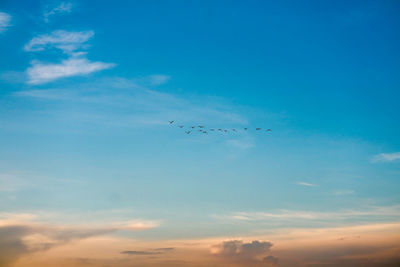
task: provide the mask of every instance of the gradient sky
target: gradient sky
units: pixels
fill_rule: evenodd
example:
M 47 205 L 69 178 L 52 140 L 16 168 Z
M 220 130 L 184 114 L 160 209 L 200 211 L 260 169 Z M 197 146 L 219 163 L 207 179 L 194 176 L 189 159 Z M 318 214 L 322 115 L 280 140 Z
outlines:
M 0 0 L 0 226 L 36 227 L 14 238 L 24 237 L 26 251 L 42 252 L 43 247 L 28 247 L 26 237 L 48 234 L 59 227 L 81 227 L 98 229 L 80 238 L 87 242 L 89 237 L 162 243 L 168 240 L 203 240 L 214 254 L 231 255 L 223 249 L 215 251 L 215 242 L 238 247 L 237 252 L 256 247 L 266 253 L 282 240 L 298 237 L 283 232 L 295 229 L 326 229 L 348 229 L 377 225 L 386 233 L 393 233 L 400 221 L 400 74 L 400 5 L 398 1 L 79 1 L 22 1 Z M 192 125 L 204 125 L 211 128 L 242 129 L 235 133 L 185 134 L 185 128 Z M 256 260 L 250 264 L 247 260 L 263 254 L 233 256 L 237 263 L 258 266 Z M 153 247 L 147 255 L 158 256 L 168 250 Z M 51 237 L 64 245 L 76 237 Z M 15 257 L 2 261 L 15 263 L 22 253 L 15 252 Z M 255 131 L 255 127 L 272 128 L 271 132 Z M 272 257 L 265 264 L 277 264 Z M 242 243 L 253 239 L 260 243 Z M 0 240 L 0 248 L 9 244 Z M 136 253 L 122 253 L 122 258 Z M 334 239 L 346 238 L 339 233 Z M 0 230 L 10 234 L 9 227 Z

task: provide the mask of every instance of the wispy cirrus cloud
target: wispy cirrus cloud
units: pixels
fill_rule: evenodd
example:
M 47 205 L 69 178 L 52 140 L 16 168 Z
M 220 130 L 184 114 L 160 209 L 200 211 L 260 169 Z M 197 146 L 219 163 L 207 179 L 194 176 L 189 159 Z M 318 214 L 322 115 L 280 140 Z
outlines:
M 85 58 L 75 57 L 71 57 L 71 58 L 64 60 L 60 63 L 56 64 L 47 64 L 36 61 L 32 61 L 32 66 L 27 69 L 28 83 L 33 85 L 46 83 L 61 78 L 82 75 L 86 75 L 98 71 L 111 68 L 116 65 L 112 63 L 97 62 L 93 62 Z
M 252 221 L 275 220 L 290 220 L 294 219 L 311 220 L 322 220 L 333 221 L 333 219 L 340 220 L 354 218 L 367 217 L 372 220 L 373 218 L 385 216 L 390 217 L 400 217 L 400 205 L 394 206 L 381 207 L 377 206 L 371 207 L 361 210 L 347 210 L 327 212 L 320 211 L 286 210 L 281 210 L 274 212 L 236 212 L 232 214 L 225 216 L 213 216 L 217 218 L 240 221 Z
M 70 53 L 79 49 L 85 48 L 88 46 L 83 44 L 95 35 L 93 31 L 87 31 L 73 32 L 61 30 L 51 32 L 50 34 L 43 34 L 35 37 L 28 43 L 24 46 L 24 50 L 28 52 L 33 52 L 42 51 L 46 49 L 55 48 L 60 49 L 66 53 Z
M 55 7 L 50 8 L 46 8 L 46 10 L 43 14 L 44 20 L 45 22 L 49 22 L 49 19 L 50 17 L 58 14 L 69 13 L 73 10 L 72 9 L 73 6 L 71 2 L 61 2 L 60 4 Z
M 0 33 L 5 31 L 10 26 L 11 20 L 11 15 L 8 14 L 4 12 L 0 12 Z
M 297 184 L 297 185 L 309 187 L 314 187 L 318 186 L 318 185 L 305 182 L 300 181 L 295 183 Z
M 372 157 L 371 161 L 372 163 L 383 162 L 390 162 L 399 161 L 400 159 L 400 152 L 394 152 L 392 153 L 381 153 L 376 155 Z
M 85 109 L 92 106 L 93 110 L 93 115 L 86 112 L 87 116 L 93 116 L 92 123 L 99 123 L 111 126 L 135 127 L 147 125 L 165 125 L 172 117 L 177 123 L 187 125 L 207 121 L 212 124 L 228 123 L 229 124 L 247 124 L 247 119 L 237 112 L 233 106 L 220 100 L 204 105 L 200 98 L 184 98 L 174 94 L 160 92 L 147 87 L 149 78 L 143 77 L 139 78 L 127 79 L 119 77 L 111 77 L 81 83 L 73 87 L 67 86 L 49 89 L 34 89 L 21 91 L 13 93 L 14 97 L 30 99 L 30 101 L 50 101 L 76 103 L 75 111 L 79 112 L 80 108 Z M 49 113 L 52 117 L 62 112 L 64 118 L 73 115 L 64 113 L 71 111 L 53 110 Z M 247 143 L 243 145 L 246 147 L 252 145 Z M 80 121 L 88 118 L 79 117 Z M 111 110 L 105 113 L 104 110 Z
M 86 52 L 80 51 L 87 48 L 86 42 L 94 35 L 94 31 L 71 32 L 60 30 L 47 34 L 43 34 L 33 38 L 29 43 L 25 45 L 24 50 L 28 52 L 36 52 L 51 49 L 58 49 L 69 56 L 68 58 L 63 60 L 59 63 L 45 63 L 35 60 L 31 62 L 31 66 L 27 70 L 27 83 L 34 85 L 47 83 L 58 79 L 67 77 L 87 75 L 94 72 L 111 68 L 117 64 L 97 61 L 91 61 L 86 58 Z

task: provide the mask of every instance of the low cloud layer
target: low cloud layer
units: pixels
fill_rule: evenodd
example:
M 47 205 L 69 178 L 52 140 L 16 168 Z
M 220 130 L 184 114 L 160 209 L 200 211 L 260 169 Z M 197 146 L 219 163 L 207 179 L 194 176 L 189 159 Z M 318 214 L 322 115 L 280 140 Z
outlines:
M 64 245 L 72 241 L 85 239 L 108 234 L 121 230 L 130 231 L 141 231 L 157 227 L 156 222 L 146 221 L 140 221 L 136 220 L 123 222 L 110 223 L 103 226 L 90 226 L 80 225 L 76 226 L 47 224 L 35 221 L 36 216 L 29 214 L 20 214 L 4 213 L 0 215 L 0 266 L 11 266 L 17 259 L 26 254 L 47 250 L 57 246 Z M 162 251 L 157 252 L 162 253 Z
M 250 266 L 264 262 L 264 259 L 269 256 L 265 256 L 270 252 L 270 248 L 274 245 L 271 242 L 254 240 L 254 241 L 247 243 L 240 240 L 233 240 L 229 241 L 225 241 L 221 244 L 214 247 L 212 251 L 214 255 L 215 255 L 229 261 L 242 263 Z

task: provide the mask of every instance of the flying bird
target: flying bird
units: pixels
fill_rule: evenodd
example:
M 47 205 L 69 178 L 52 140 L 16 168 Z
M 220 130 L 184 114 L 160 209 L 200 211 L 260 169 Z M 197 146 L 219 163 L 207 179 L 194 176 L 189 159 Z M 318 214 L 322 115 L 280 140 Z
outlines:
M 190 134 L 192 132 L 190 131 L 186 131 L 186 134 Z
M 222 131 L 222 129 L 218 129 L 218 131 Z
M 231 130 L 236 132 L 236 129 L 233 129 Z
M 191 126 L 192 129 L 196 128 L 194 127 L 196 126 Z
M 269 132 L 267 131 L 271 131 L 271 129 L 267 129 L 266 131 Z
M 228 132 L 228 130 L 224 130 L 224 132 Z
M 256 130 L 261 130 L 261 128 L 256 128 Z
M 204 126 L 197 126 L 200 128 L 204 128 Z
M 185 126 L 181 125 L 177 127 L 182 128 Z
M 208 132 L 207 131 L 203 131 L 204 134 L 208 134 Z
M 244 130 L 247 130 L 249 128 L 244 128 Z
M 174 123 L 174 120 L 168 122 L 171 124 Z

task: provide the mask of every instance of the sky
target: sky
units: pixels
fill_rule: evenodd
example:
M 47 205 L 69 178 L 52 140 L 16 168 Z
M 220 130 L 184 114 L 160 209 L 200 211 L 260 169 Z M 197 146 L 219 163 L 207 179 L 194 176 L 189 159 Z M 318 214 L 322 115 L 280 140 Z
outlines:
M 138 1 L 44 0 L 38 1 L 0 0 L 0 266 L 338 266 L 398 266 L 400 262 L 400 106 L 397 102 L 400 98 L 400 25 L 398 1 L 194 1 Z

